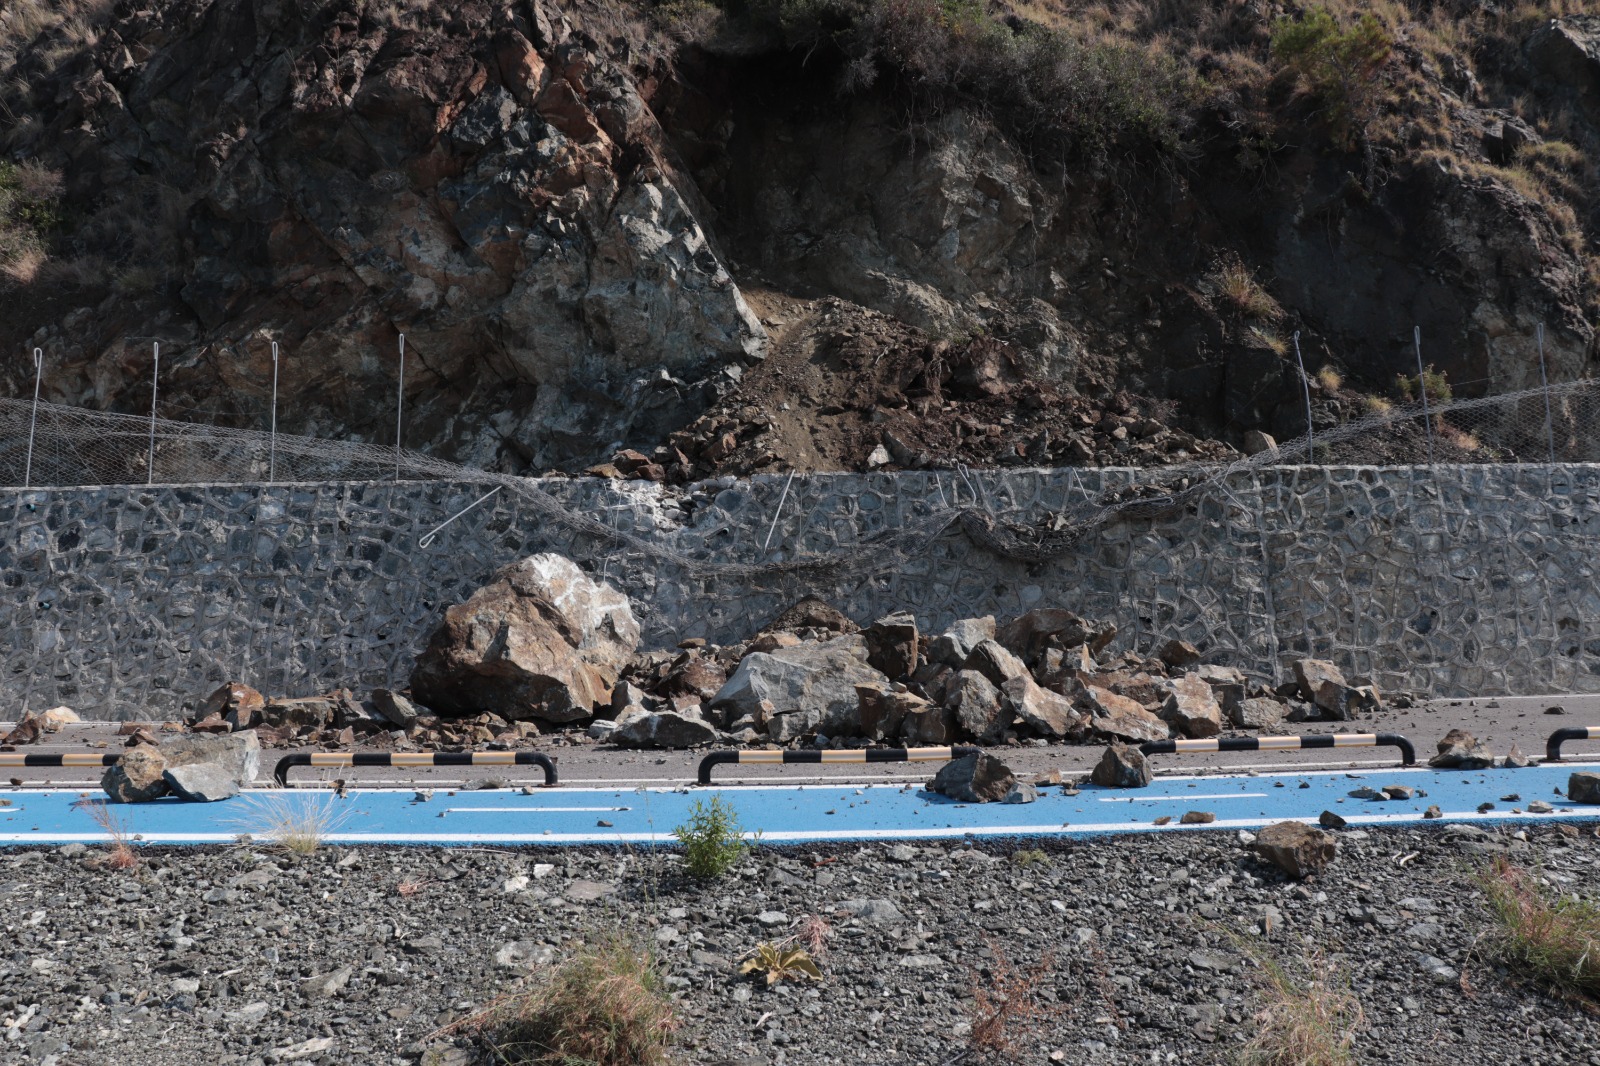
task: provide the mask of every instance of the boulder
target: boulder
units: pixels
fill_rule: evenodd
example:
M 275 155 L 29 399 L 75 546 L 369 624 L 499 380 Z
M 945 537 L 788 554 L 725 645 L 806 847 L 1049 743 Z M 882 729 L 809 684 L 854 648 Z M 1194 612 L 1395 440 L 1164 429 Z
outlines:
M 620 745 L 645 748 L 680 749 L 696 747 L 713 743 L 716 739 L 716 730 L 698 714 L 688 710 L 648 713 L 631 717 L 611 734 L 609 740 Z
M 1530 35 L 1525 47 L 1527 56 L 1539 73 L 1591 102 L 1600 99 L 1600 17 L 1584 15 L 1548 19 Z
M 930 790 L 963 802 L 974 803 L 998 802 L 1004 800 L 1016 782 L 1014 774 L 1002 761 L 986 753 L 976 753 L 947 763 L 940 770 L 930 786 Z
M 729 674 L 718 661 L 695 650 L 691 650 L 676 659 L 661 689 L 667 693 L 692 696 L 703 702 L 709 703 L 726 683 Z
M 927 704 L 923 706 L 908 707 L 900 725 L 900 736 L 908 746 L 946 745 L 955 743 L 960 736 L 955 714 L 947 708 L 938 704 Z
M 930 642 L 928 653 L 930 661 L 956 669 L 961 669 L 974 648 L 983 641 L 993 639 L 995 635 L 995 620 L 991 615 L 985 617 L 958 621 Z
M 1573 803 L 1586 804 L 1600 804 L 1600 773 L 1586 771 L 1575 772 L 1570 775 L 1566 791 L 1568 799 Z
M 226 721 L 232 730 L 250 729 L 262 723 L 265 706 L 265 700 L 261 693 L 249 686 L 239 682 L 228 682 L 212 692 L 196 714 L 196 720 L 203 721 L 216 715 Z
M 213 736 L 190 735 L 174 737 L 164 741 L 159 750 L 165 761 L 165 776 L 169 787 L 176 791 L 179 784 L 196 786 L 196 795 L 212 795 L 221 799 L 224 786 L 219 783 L 219 778 L 231 780 L 238 789 L 251 787 L 258 776 L 261 750 L 258 735 L 251 730 L 238 733 Z M 199 775 L 180 775 L 175 782 L 172 771 L 178 767 L 205 766 L 219 777 L 203 777 Z
M 1198 648 L 1189 642 L 1174 638 L 1166 642 L 1158 651 L 1158 658 L 1171 669 L 1184 669 L 1199 662 L 1201 653 Z
M 107 768 L 102 777 L 101 786 L 112 802 L 124 803 L 145 802 L 167 794 L 168 787 L 164 777 L 167 762 L 159 749 L 146 743 L 126 750 L 117 764 Z
M 594 581 L 568 558 L 542 553 L 500 569 L 491 583 L 446 612 L 445 619 L 418 660 L 410 681 L 414 697 L 437 712 L 461 715 L 490 711 L 510 721 L 537 717 L 563 723 L 587 717 L 608 700 L 612 688 L 639 643 L 639 629 L 626 596 L 605 583 Z
M 964 670 L 975 671 L 983 675 L 997 688 L 1012 678 L 1031 676 L 1027 666 L 996 640 L 984 640 L 974 647 L 963 666 Z
M 1495 760 L 1492 750 L 1485 744 L 1478 742 L 1471 733 L 1461 729 L 1453 729 L 1437 743 L 1438 753 L 1429 760 L 1429 765 L 1438 768 L 1454 768 L 1468 770 L 1486 769 L 1493 766 Z
M 823 642 L 810 642 L 772 652 L 748 654 L 712 701 L 712 707 L 726 712 L 730 718 L 760 714 L 762 701 L 770 703 L 768 735 L 779 743 L 820 732 L 830 736 L 853 736 L 859 734 L 857 685 L 889 686 L 888 678 L 868 665 L 866 641 L 859 635 L 847 635 Z
M 1050 648 L 1065 649 L 1093 643 L 1108 628 L 1104 625 L 1086 621 L 1070 611 L 1056 608 L 1035 608 L 997 629 L 993 638 L 1029 664 L 1037 664 L 1045 651 Z M 1110 627 L 1113 636 L 1116 627 Z
M 1167 723 L 1135 701 L 1094 685 L 1085 685 L 1083 700 L 1090 714 L 1089 727 L 1092 732 L 1106 738 L 1137 742 L 1167 739 L 1171 732 Z
M 1316 705 L 1336 720 L 1349 721 L 1363 714 L 1371 714 L 1381 710 L 1381 702 L 1376 688 L 1372 686 L 1354 686 L 1339 684 L 1331 680 L 1325 680 L 1317 691 Z
M 286 728 L 292 730 L 320 730 L 331 725 L 337 712 L 336 700 L 325 697 L 309 697 L 292 699 L 275 699 L 267 702 L 263 711 L 264 724 L 276 728 Z
M 1278 446 L 1274 437 L 1259 430 L 1252 429 L 1246 432 L 1243 439 L 1243 449 L 1246 455 L 1253 456 L 1265 453 L 1275 453 Z
M 933 708 L 931 702 L 913 693 L 894 688 L 885 688 L 875 685 L 857 685 L 859 704 L 859 723 L 861 735 L 873 740 L 887 740 L 901 736 L 908 715 L 920 714 Z
M 1264 698 L 1249 698 L 1241 701 L 1234 707 L 1231 713 L 1232 720 L 1237 729 L 1266 730 L 1275 728 L 1282 722 L 1288 711 L 1288 706 L 1275 700 Z
M 1117 788 L 1141 788 L 1149 785 L 1153 775 L 1144 754 L 1137 748 L 1113 742 L 1106 749 L 1091 775 L 1091 782 L 1104 787 Z
M 1318 692 L 1325 682 L 1331 681 L 1340 686 L 1345 686 L 1347 682 L 1342 673 L 1330 660 L 1301 659 L 1294 661 L 1292 668 L 1301 697 L 1316 704 Z
M 999 689 L 979 671 L 965 669 L 956 673 L 946 685 L 944 706 L 951 711 L 962 734 L 990 744 L 1000 739 L 1011 720 L 1003 709 Z
M 382 717 L 393 726 L 400 729 L 407 729 L 414 725 L 419 715 L 417 708 L 405 697 L 388 689 L 381 688 L 373 690 L 371 697 L 371 703 Z
M 1324 869 L 1337 855 L 1336 839 L 1327 832 L 1298 821 L 1284 821 L 1265 828 L 1258 833 L 1253 844 L 1254 850 L 1293 879 L 1302 879 Z
M 1088 731 L 1088 719 L 1077 710 L 1069 699 L 1039 685 L 1026 675 L 1013 677 L 1000 687 L 1003 715 L 1030 728 L 1040 736 L 1059 739 L 1081 739 Z
M 56 733 L 65 725 L 81 723 L 81 718 L 72 708 L 65 706 L 59 706 L 45 711 L 38 716 L 43 731 L 47 733 Z
M 1200 677 L 1190 674 L 1166 683 L 1167 695 L 1163 705 L 1161 717 L 1186 737 L 1200 739 L 1216 736 L 1222 731 L 1222 712 L 1210 685 Z
M 867 644 L 869 665 L 895 680 L 908 678 L 917 671 L 919 664 L 919 635 L 915 619 L 909 612 L 899 612 L 877 620 L 863 632 Z
M 215 763 L 198 762 L 184 765 L 168 767 L 164 772 L 164 779 L 170 791 L 185 801 L 212 802 L 227 799 L 239 794 L 242 783 L 223 766 Z

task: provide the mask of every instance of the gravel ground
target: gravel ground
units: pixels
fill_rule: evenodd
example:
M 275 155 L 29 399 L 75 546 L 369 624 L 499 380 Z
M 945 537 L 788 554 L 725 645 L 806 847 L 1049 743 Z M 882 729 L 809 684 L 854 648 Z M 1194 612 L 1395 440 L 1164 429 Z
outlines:
M 0 883 L 9 949 L 0 965 L 0 1061 L 60 1066 L 302 1062 L 466 1066 L 474 1052 L 427 1035 L 506 991 L 583 935 L 621 927 L 656 945 L 686 1020 L 674 1062 L 736 1066 L 865 1063 L 944 1064 L 963 1048 L 974 981 L 991 981 L 992 949 L 1025 967 L 1052 953 L 1055 965 L 1038 986 L 1053 1015 L 1019 1045 L 1021 1063 L 1228 1062 L 1254 1030 L 1256 954 L 1300 967 L 1316 955 L 1344 970 L 1366 1013 L 1356 1057 L 1368 1063 L 1451 1063 L 1600 1064 L 1600 1019 L 1582 1005 L 1539 993 L 1497 969 L 1480 942 L 1487 920 L 1472 878 L 1496 853 L 1541 870 L 1549 882 L 1593 895 L 1600 873 L 1600 840 L 1588 825 L 1495 831 L 1459 826 L 1340 833 L 1340 858 L 1317 878 L 1297 885 L 1255 859 L 1234 832 L 1184 832 L 1078 842 L 987 843 L 981 848 L 905 845 L 758 848 L 727 880 L 705 887 L 685 880 L 668 851 L 325 848 L 303 859 L 247 845 L 228 849 L 145 849 L 139 868 L 121 873 L 95 867 L 100 848 L 0 852 Z M 758 941 L 776 939 L 810 912 L 834 926 L 821 984 L 763 987 L 736 978 L 734 963 Z

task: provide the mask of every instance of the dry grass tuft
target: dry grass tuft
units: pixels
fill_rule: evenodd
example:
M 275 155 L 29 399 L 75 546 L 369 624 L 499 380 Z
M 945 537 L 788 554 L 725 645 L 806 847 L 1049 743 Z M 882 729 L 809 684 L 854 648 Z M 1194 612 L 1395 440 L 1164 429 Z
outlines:
M 796 920 L 791 940 L 804 946 L 810 955 L 820 961 L 826 957 L 829 943 L 833 934 L 832 926 L 823 918 L 815 914 L 807 914 Z
M 106 854 L 93 861 L 96 867 L 116 871 L 127 871 L 138 867 L 140 860 L 131 842 L 131 835 L 125 825 L 105 800 L 87 800 L 80 803 L 87 811 L 92 819 L 109 837 Z
M 414 897 L 422 893 L 433 882 L 425 879 L 407 877 L 396 884 L 396 890 L 399 895 L 407 898 Z
M 1295 981 L 1279 962 L 1251 952 L 1260 968 L 1257 977 L 1261 1008 L 1255 1016 L 1256 1034 L 1243 1048 L 1240 1060 L 1250 1066 L 1351 1066 L 1355 1061 L 1351 1051 L 1356 1030 L 1363 1024 L 1363 1012 L 1346 976 L 1321 957 L 1314 957 L 1308 962 L 1309 978 L 1305 985 Z
M 1561 895 L 1543 888 L 1534 874 L 1499 857 L 1478 879 L 1486 897 L 1494 924 L 1489 943 L 1505 964 L 1532 980 L 1560 992 L 1600 999 L 1600 901 Z
M 1217 258 L 1208 277 L 1218 297 L 1242 317 L 1274 323 L 1283 317 L 1284 311 L 1255 277 L 1253 272 L 1234 254 L 1230 253 Z
M 305 856 L 316 852 L 328 835 L 341 826 L 348 816 L 348 810 L 339 809 L 339 799 L 332 793 L 298 793 L 273 791 L 246 796 L 247 815 L 240 820 L 244 829 L 255 839 L 263 839 L 272 846 L 290 854 Z
M 461 1032 L 473 1033 L 489 1047 L 497 1063 L 531 1066 L 662 1066 L 667 1062 L 666 1051 L 680 1023 L 651 953 L 627 938 L 616 934 L 579 947 L 577 953 L 539 979 L 531 988 L 500 998 L 483 1011 L 434 1034 L 440 1036 Z
M 1013 965 L 997 944 L 991 941 L 988 947 L 993 960 L 986 975 L 974 974 L 971 987 L 973 1001 L 969 1015 L 970 1024 L 969 1047 L 971 1051 L 1013 1058 L 1018 1052 L 1017 1042 L 1038 1030 L 1056 1014 L 1059 1008 L 1042 1002 L 1040 995 L 1041 986 L 1049 980 L 1054 970 L 1054 954 L 1047 953 L 1031 966 L 1024 969 Z
M 1343 378 L 1337 370 L 1330 366 L 1324 366 L 1316 372 L 1315 377 L 1317 383 L 1325 392 L 1336 392 L 1343 386 Z

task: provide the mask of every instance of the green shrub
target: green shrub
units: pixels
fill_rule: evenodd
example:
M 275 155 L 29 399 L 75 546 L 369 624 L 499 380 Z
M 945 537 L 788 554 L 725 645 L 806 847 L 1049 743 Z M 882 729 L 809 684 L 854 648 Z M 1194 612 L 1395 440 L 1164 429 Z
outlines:
M 1382 97 L 1383 83 L 1380 75 L 1393 50 L 1393 39 L 1373 15 L 1364 13 L 1352 26 L 1344 29 L 1326 7 L 1311 7 L 1297 18 L 1283 17 L 1276 22 L 1271 41 L 1272 56 L 1295 73 L 1304 85 L 1323 100 L 1331 126 L 1346 145 L 1360 140 Z
M 18 281 L 30 281 L 45 259 L 49 233 L 60 224 L 59 199 L 63 190 L 60 175 L 32 162 L 17 164 L 0 161 L 0 270 Z
M 1600 902 L 1545 892 L 1528 871 L 1498 858 L 1478 880 L 1486 896 L 1494 925 L 1490 935 L 1490 945 L 1508 966 L 1546 987 L 1600 999 Z
M 719 795 L 713 795 L 709 802 L 695 801 L 690 810 L 687 823 L 676 827 L 672 832 L 684 848 L 685 865 L 692 876 L 706 880 L 719 878 L 740 861 L 748 849 L 735 812 Z

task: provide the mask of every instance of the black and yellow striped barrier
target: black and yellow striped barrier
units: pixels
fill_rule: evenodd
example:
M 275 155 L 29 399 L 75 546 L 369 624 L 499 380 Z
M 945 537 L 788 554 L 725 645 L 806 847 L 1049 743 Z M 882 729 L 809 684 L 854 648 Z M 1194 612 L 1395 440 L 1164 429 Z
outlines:
M 1340 734 L 1297 736 L 1273 736 L 1168 740 L 1143 743 L 1139 748 L 1145 755 L 1199 752 L 1276 751 L 1387 746 L 1398 747 L 1402 753 L 1403 765 L 1414 765 L 1416 753 L 1411 742 L 1402 735 L 1390 733 Z
M 949 761 L 981 753 L 981 748 L 969 746 L 903 748 L 764 750 L 716 751 L 709 754 L 701 761 L 698 773 L 698 784 L 710 785 L 712 771 L 717 765 L 838 764 Z
M 545 787 L 555 786 L 558 780 L 556 768 L 552 760 L 540 752 L 498 752 L 422 753 L 318 753 L 289 755 L 279 760 L 273 773 L 279 786 L 287 786 L 288 772 L 295 767 L 391 767 L 535 765 L 544 769 Z
M 0 767 L 102 767 L 115 765 L 121 759 L 121 754 L 79 753 L 23 754 L 19 753 L 0 753 Z
M 1600 727 L 1570 727 L 1557 730 L 1547 739 L 1546 762 L 1562 762 L 1561 747 L 1566 741 L 1600 740 Z

